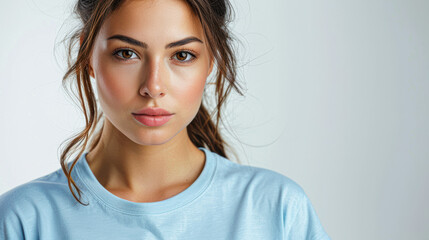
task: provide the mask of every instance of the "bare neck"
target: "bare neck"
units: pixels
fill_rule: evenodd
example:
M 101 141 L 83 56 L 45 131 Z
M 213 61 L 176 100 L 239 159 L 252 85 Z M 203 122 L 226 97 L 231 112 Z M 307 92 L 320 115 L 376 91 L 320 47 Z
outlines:
M 88 153 L 86 157 L 91 170 L 97 179 L 105 188 L 113 193 L 122 193 L 122 197 L 129 196 L 130 200 L 137 199 L 135 196 L 164 195 L 173 195 L 182 191 L 196 180 L 204 167 L 205 159 L 204 153 L 195 146 L 190 140 L 185 128 L 170 140 L 162 145 L 139 145 L 129 139 L 108 123 L 104 127 L 100 141 L 94 149 Z

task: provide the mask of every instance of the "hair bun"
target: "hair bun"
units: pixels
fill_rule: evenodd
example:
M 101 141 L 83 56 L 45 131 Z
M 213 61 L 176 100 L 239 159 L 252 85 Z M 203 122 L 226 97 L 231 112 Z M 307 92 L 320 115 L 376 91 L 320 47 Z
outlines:
M 97 3 L 97 0 L 78 0 L 75 11 L 77 12 L 77 13 L 81 18 L 84 22 L 87 22 Z
M 223 18 L 225 17 L 227 9 L 226 5 L 226 1 L 229 1 L 227 0 L 212 0 L 211 2 L 210 0 L 210 5 L 215 13 L 219 16 Z

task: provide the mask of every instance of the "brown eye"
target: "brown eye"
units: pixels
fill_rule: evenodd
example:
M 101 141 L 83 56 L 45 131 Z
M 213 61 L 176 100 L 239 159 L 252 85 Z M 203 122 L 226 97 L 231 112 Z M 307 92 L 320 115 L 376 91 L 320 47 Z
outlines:
M 121 55 L 125 58 L 131 58 L 131 57 L 133 53 L 132 51 L 128 50 L 123 50 Z
M 174 58 L 181 62 L 191 62 L 195 57 L 196 56 L 191 53 L 187 51 L 181 51 L 179 52 L 178 52 L 174 54 Z
M 182 61 L 186 60 L 188 53 L 184 52 L 180 52 L 176 54 L 178 60 Z
M 137 54 L 133 51 L 129 49 L 122 49 L 115 51 L 113 54 L 121 60 L 125 61 L 133 59 L 133 55 L 136 55 L 137 59 L 138 58 Z

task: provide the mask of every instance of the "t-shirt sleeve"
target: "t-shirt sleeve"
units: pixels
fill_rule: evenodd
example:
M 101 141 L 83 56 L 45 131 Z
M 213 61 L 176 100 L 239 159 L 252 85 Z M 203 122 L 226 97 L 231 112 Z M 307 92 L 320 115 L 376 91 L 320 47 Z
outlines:
M 15 210 L 14 203 L 14 196 L 11 191 L 4 194 L 0 196 L 0 239 L 9 240 L 15 240 L 25 239 L 24 235 L 23 226 L 24 225 L 19 215 Z
M 285 234 L 284 239 L 291 240 L 330 240 L 330 238 L 327 234 L 323 228 L 319 219 L 309 199 L 304 192 L 301 187 L 297 186 L 297 192 L 294 197 L 290 199 L 290 202 L 286 208 L 284 219 L 285 219 Z

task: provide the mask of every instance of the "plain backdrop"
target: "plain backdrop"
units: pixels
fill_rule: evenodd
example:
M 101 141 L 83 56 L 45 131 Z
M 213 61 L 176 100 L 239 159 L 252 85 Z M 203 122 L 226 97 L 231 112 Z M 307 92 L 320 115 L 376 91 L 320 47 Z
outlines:
M 241 42 L 239 46 L 239 77 L 246 89 L 244 98 L 236 94 L 231 96 L 225 115 L 229 125 L 225 134 L 243 163 L 275 170 L 291 178 L 303 187 L 313 204 L 324 228 L 333 239 L 370 240 L 429 239 L 429 126 L 429 1 L 420 0 L 328 0 L 322 1 L 302 0 L 298 1 L 280 0 L 235 0 L 236 17 L 231 26 L 236 36 Z M 66 65 L 63 46 L 58 43 L 72 25 L 69 16 L 74 1 L 23 0 L 2 1 L 0 11 L 0 195 L 14 187 L 59 169 L 59 144 L 83 127 L 83 118 L 80 111 L 62 90 L 61 81 Z

